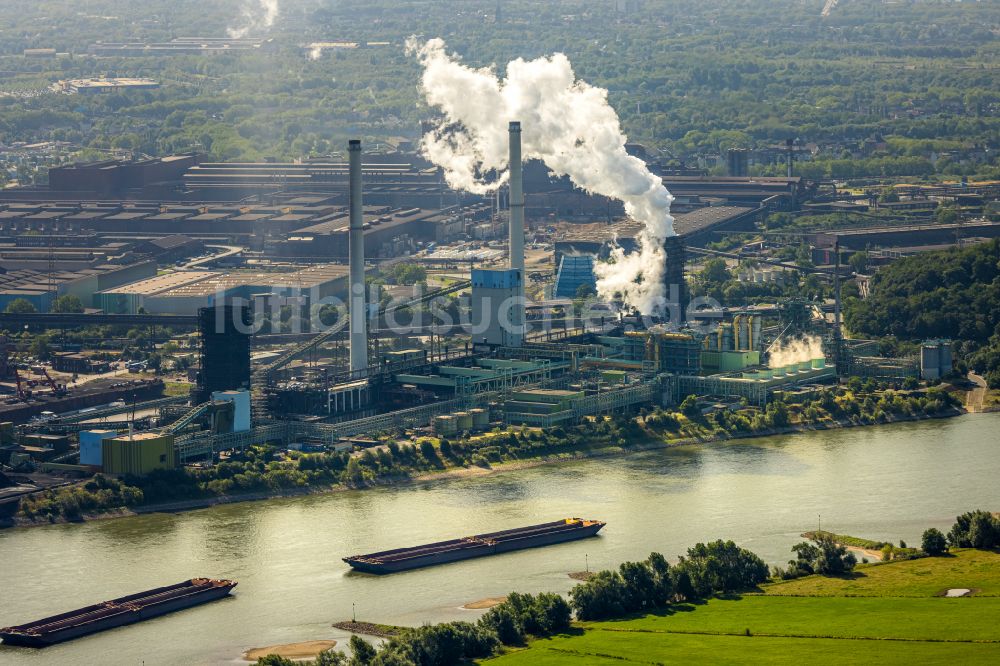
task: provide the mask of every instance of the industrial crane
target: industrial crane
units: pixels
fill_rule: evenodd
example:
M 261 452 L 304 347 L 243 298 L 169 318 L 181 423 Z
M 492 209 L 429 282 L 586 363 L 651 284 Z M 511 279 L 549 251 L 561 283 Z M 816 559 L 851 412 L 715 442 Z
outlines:
M 19 399 L 26 402 L 31 398 L 31 391 L 24 388 L 21 377 L 16 366 L 14 368 L 14 373 L 17 389 L 17 395 Z
M 46 369 L 42 366 L 41 371 L 45 378 L 45 382 L 49 385 L 52 391 L 53 395 L 60 396 L 66 395 L 68 392 L 66 386 L 63 384 L 57 384 L 48 373 Z

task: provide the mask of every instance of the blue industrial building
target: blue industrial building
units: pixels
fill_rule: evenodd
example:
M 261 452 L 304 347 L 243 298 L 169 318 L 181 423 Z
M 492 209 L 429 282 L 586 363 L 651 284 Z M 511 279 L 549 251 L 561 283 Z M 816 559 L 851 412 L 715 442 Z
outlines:
M 594 272 L 595 256 L 588 254 L 581 254 L 577 255 L 562 255 L 556 279 L 555 288 L 553 296 L 557 298 L 576 298 L 581 285 L 588 285 L 596 291 L 596 278 Z

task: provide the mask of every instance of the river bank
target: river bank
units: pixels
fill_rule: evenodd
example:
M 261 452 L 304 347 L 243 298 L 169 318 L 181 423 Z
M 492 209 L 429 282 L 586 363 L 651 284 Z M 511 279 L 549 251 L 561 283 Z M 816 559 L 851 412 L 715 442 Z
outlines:
M 338 492 L 307 497 L 217 506 L 206 509 L 32 529 L 0 530 L 0 551 L 5 555 L 5 603 L 0 606 L 0 626 L 11 625 L 198 575 L 239 580 L 233 599 L 45 649 L 45 663 L 103 663 L 113 653 L 117 662 L 138 664 L 155 652 L 160 663 L 232 666 L 247 648 L 321 639 L 349 642 L 349 633 L 330 624 L 355 615 L 360 620 L 412 627 L 451 621 L 468 621 L 483 612 L 460 608 L 469 602 L 517 592 L 568 592 L 576 582 L 566 572 L 607 569 L 660 551 L 672 562 L 694 543 L 725 537 L 758 554 L 767 564 L 786 565 L 804 530 L 815 529 L 819 512 L 828 531 L 917 544 L 928 526 L 947 532 L 957 516 L 972 507 L 994 507 L 1000 468 L 995 432 L 1000 431 L 1000 414 L 975 414 L 959 419 L 933 419 L 878 428 L 845 428 L 728 443 L 684 446 L 439 482 L 401 484 L 371 492 Z M 608 524 L 595 538 L 383 576 L 355 573 L 340 557 L 537 523 L 571 515 L 593 517 Z M 3 648 L 0 661 L 11 666 L 38 666 L 39 653 Z M 984 587 L 960 578 L 946 588 Z
M 142 505 L 83 515 L 73 519 L 31 520 L 16 517 L 6 523 L 0 522 L 0 528 L 29 527 L 63 523 L 78 523 L 158 513 L 175 513 L 202 509 L 228 504 L 336 493 L 360 490 L 483 476 L 593 458 L 603 458 L 671 448 L 737 440 L 753 439 L 852 428 L 865 428 L 960 416 L 966 412 L 956 408 L 949 408 L 937 414 L 913 414 L 889 416 L 881 423 L 859 423 L 846 419 L 825 420 L 809 423 L 799 423 L 749 432 L 718 433 L 702 436 L 678 438 L 654 438 L 648 437 L 621 445 L 588 446 L 515 460 L 479 465 L 453 466 L 434 471 L 375 479 L 358 486 L 338 484 L 252 492 Z

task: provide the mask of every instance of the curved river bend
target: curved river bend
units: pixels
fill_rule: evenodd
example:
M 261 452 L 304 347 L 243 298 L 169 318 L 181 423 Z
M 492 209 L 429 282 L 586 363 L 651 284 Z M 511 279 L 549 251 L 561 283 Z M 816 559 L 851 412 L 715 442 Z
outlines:
M 190 512 L 0 531 L 0 560 L 2 567 L 0 626 L 18 623 L 198 575 L 238 579 L 235 597 L 39 651 L 0 646 L 0 663 L 23 665 L 80 663 L 155 664 L 240 663 L 239 656 L 246 648 L 315 639 L 347 637 L 329 624 L 350 617 L 354 602 L 361 620 L 413 625 L 455 619 L 474 619 L 480 612 L 460 609 L 463 603 L 508 592 L 567 591 L 573 583 L 566 572 L 606 567 L 659 550 L 671 559 L 697 541 L 729 537 L 773 563 L 785 563 L 801 532 L 815 527 L 820 513 L 825 530 L 916 544 L 926 526 L 949 527 L 956 514 L 973 508 L 1000 509 L 1000 414 L 980 414 L 945 420 L 851 429 L 680 448 L 500 473 L 486 477 L 428 482 L 409 486 L 228 505 Z M 557 519 L 567 515 L 603 519 L 609 525 L 594 539 L 381 577 L 351 573 L 342 556 Z

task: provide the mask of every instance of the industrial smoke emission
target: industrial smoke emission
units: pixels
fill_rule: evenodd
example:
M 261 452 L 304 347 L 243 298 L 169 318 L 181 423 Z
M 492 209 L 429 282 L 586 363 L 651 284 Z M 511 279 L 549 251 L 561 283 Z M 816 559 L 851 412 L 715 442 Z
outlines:
M 269 28 L 273 25 L 280 11 L 278 0 L 244 0 L 241 19 L 238 27 L 230 27 L 227 32 L 231 38 L 240 39 L 253 32 Z
M 541 159 L 556 175 L 567 176 L 581 189 L 623 201 L 627 214 L 645 225 L 639 239 L 639 251 L 628 255 L 618 247 L 612 254 L 612 262 L 596 266 L 598 294 L 605 298 L 622 297 L 627 304 L 645 314 L 662 313 L 667 299 L 663 281 L 665 258 L 662 242 L 675 234 L 670 209 L 673 198 L 657 175 L 651 174 L 641 160 L 627 154 L 618 116 L 608 102 L 607 91 L 577 79 L 567 56 L 559 53 L 529 61 L 517 59 L 506 64 L 506 76 L 501 79 L 494 67 L 474 68 L 461 64 L 459 56 L 447 53 L 444 41 L 436 38 L 423 43 L 412 37 L 407 41 L 407 52 L 417 58 L 423 67 L 421 87 L 428 104 L 441 112 L 437 127 L 423 137 L 423 154 L 444 170 L 448 183 L 455 188 L 481 194 L 493 191 L 507 181 L 509 121 L 521 121 L 524 159 Z
M 818 337 L 811 334 L 801 338 L 793 338 L 780 341 L 770 350 L 768 364 L 770 368 L 779 368 L 816 359 L 823 358 L 822 340 Z

